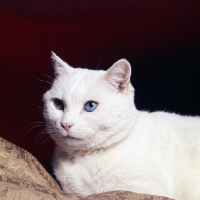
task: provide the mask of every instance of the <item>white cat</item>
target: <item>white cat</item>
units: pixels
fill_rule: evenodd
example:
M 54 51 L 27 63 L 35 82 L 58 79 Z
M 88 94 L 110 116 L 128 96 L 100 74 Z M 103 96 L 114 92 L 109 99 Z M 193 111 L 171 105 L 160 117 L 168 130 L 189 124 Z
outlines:
M 56 147 L 53 162 L 54 172 L 62 187 L 66 193 L 77 193 L 83 196 L 115 190 L 126 190 L 141 193 L 170 197 L 179 200 L 200 200 L 200 117 L 195 117 L 181 116 L 164 112 L 158 112 L 150 113 L 137 110 L 134 104 L 134 89 L 130 82 L 131 68 L 129 63 L 124 58 L 118 61 L 106 71 L 91 70 L 71 67 L 52 52 L 56 77 L 50 90 L 45 93 L 44 98 L 45 109 L 44 110 L 44 115 L 47 125 L 47 130 L 56 143 Z

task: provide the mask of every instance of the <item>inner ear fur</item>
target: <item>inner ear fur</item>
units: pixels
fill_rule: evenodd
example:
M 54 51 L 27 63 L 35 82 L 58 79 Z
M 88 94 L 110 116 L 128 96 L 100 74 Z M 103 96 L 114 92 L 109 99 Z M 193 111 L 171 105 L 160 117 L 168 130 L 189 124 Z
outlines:
M 73 68 L 71 67 L 64 61 L 53 52 L 51 52 L 51 57 L 54 69 L 56 74 L 59 75 L 59 74 L 62 75 L 64 73 L 71 73 L 72 70 L 73 72 Z
M 120 60 L 114 63 L 107 71 L 105 77 L 108 81 L 110 83 L 121 92 L 123 92 L 127 91 L 129 82 L 130 82 L 131 71 L 131 67 L 129 62 L 125 59 L 120 59 Z

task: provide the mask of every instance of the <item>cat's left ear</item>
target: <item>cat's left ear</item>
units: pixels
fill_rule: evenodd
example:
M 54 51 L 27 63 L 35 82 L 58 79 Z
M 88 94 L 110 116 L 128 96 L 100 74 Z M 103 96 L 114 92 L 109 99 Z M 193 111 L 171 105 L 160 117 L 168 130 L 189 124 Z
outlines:
M 59 57 L 53 52 L 51 52 L 51 57 L 55 71 L 55 72 L 58 76 L 59 74 L 61 75 L 65 73 L 65 74 L 67 73 L 71 73 L 72 70 L 73 72 L 73 68 L 71 67 Z
M 108 81 L 121 92 L 123 92 L 127 91 L 129 82 L 130 82 L 131 71 L 131 67 L 129 62 L 125 59 L 120 59 L 120 60 L 114 63 L 107 71 L 105 76 Z

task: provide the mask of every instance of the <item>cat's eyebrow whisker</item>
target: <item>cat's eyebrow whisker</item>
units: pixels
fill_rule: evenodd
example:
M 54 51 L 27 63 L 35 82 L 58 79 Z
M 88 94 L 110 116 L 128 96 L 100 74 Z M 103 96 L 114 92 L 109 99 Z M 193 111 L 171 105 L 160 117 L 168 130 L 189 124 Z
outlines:
M 96 68 L 95 69 L 95 70 L 99 70 L 98 69 L 103 59 L 105 52 L 104 52 Z

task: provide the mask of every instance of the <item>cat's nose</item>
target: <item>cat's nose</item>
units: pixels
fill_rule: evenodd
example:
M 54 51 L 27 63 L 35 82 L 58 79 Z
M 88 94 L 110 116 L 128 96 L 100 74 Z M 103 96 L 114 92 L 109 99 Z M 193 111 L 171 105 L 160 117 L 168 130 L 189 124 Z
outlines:
M 69 129 L 75 124 L 71 123 L 63 123 L 61 124 L 63 128 L 67 131 L 71 130 Z

